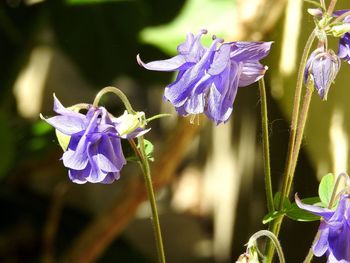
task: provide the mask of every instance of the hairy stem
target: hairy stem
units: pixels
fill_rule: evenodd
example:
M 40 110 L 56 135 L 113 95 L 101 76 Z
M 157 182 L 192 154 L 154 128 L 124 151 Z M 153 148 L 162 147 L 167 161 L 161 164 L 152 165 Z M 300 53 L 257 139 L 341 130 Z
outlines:
M 157 249 L 158 255 L 158 259 L 160 263 L 164 263 L 166 262 L 165 257 L 162 238 L 161 231 L 156 202 L 153 186 L 150 169 L 149 162 L 146 153 L 145 149 L 145 145 L 143 136 L 140 136 L 139 139 L 140 150 L 139 154 L 140 154 L 142 158 L 141 161 L 140 159 L 143 172 L 148 196 L 152 212 L 152 219 Z
M 310 52 L 311 48 L 316 36 L 316 30 L 317 29 L 313 30 L 308 39 L 304 48 L 299 67 L 295 92 L 293 108 L 291 124 L 289 141 L 287 157 L 286 165 L 283 179 L 281 195 L 280 201 L 278 206 L 278 210 L 282 209 L 285 198 L 288 198 L 289 192 L 289 184 L 291 184 L 290 178 L 292 178 L 291 173 L 293 165 L 293 161 L 295 158 L 294 152 L 297 133 L 297 126 L 299 118 L 300 103 L 301 99 L 302 88 L 304 80 L 304 73 L 308 56 Z M 273 221 L 270 226 L 270 230 L 278 237 L 279 231 L 283 220 L 283 216 L 281 216 Z M 268 263 L 272 262 L 274 252 L 274 248 L 270 241 L 267 246 L 267 255 L 266 262 Z
M 266 91 L 264 79 L 263 78 L 259 80 L 259 87 L 261 102 L 261 122 L 262 128 L 263 150 L 264 168 L 265 180 L 265 184 L 267 204 L 268 212 L 270 212 L 274 211 L 273 197 L 273 193 L 271 180 L 270 157 L 269 146 L 268 123 L 267 106 Z

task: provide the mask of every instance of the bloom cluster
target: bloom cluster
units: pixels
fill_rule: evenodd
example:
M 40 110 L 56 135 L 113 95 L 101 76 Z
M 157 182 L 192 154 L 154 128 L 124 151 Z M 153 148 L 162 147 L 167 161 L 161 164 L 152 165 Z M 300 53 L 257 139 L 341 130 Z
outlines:
M 135 118 L 130 124 L 130 119 L 126 113 L 119 118 L 115 118 L 103 107 L 96 107 L 92 105 L 88 105 L 88 109 L 86 114 L 80 113 L 68 108 L 65 108 L 55 96 L 54 99 L 54 111 L 59 115 L 46 119 L 42 118 L 60 132 L 71 137 L 67 148 L 62 157 L 63 163 L 69 170 L 69 178 L 75 183 L 82 184 L 87 182 L 108 184 L 120 178 L 120 170 L 126 163 L 121 144 L 121 138 L 133 138 L 141 135 L 148 131 L 135 124 Z
M 327 100 L 327 95 L 330 87 L 339 71 L 341 65 L 340 60 L 341 59 L 350 64 L 350 15 L 346 16 L 337 23 L 331 26 L 327 25 L 327 21 L 331 21 L 332 18 L 336 18 L 346 14 L 350 10 L 339 10 L 334 12 L 331 18 L 328 18 L 321 10 L 318 9 L 311 12 L 316 16 L 322 18 L 319 23 L 318 27 L 319 47 L 314 51 L 313 51 L 308 59 L 304 75 L 304 81 L 307 82 L 309 75 L 313 80 L 317 91 L 322 100 Z M 339 41 L 337 54 L 332 50 L 327 48 L 327 34 L 331 34 L 336 37 L 340 37 Z
M 162 71 L 179 71 L 176 80 L 165 88 L 164 98 L 171 102 L 174 106 L 179 115 L 185 116 L 191 114 L 197 114 L 204 113 L 217 124 L 227 121 L 231 114 L 233 109 L 233 103 L 237 93 L 238 87 L 245 87 L 255 82 L 264 76 L 267 67 L 258 62 L 269 53 L 272 42 L 234 42 L 224 43 L 223 39 L 214 37 L 211 45 L 208 49 L 202 45 L 200 41 L 202 35 L 208 32 L 202 29 L 195 37 L 192 33 L 188 34 L 185 42 L 179 45 L 177 49 L 178 55 L 170 59 L 155 61 L 147 63 L 142 62 L 139 56 L 136 57 L 140 65 L 149 70 Z

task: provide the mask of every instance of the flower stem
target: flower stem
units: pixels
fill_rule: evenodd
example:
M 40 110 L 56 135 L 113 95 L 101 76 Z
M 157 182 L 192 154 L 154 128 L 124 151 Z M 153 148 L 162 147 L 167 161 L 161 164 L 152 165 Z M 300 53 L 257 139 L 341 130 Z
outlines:
M 265 85 L 264 78 L 259 79 L 259 87 L 261 102 L 261 117 L 262 127 L 263 149 L 264 168 L 265 180 L 265 184 L 267 203 L 268 212 L 270 212 L 274 211 L 273 196 L 272 185 L 271 180 L 270 157 L 269 147 L 268 122 L 267 107 L 266 90 Z
M 292 183 L 294 176 L 298 158 L 302 140 L 308 115 L 310 105 L 312 96 L 314 89 L 314 83 L 313 81 L 310 77 L 307 83 L 306 92 L 304 99 L 302 110 L 300 115 L 300 119 L 299 124 L 297 129 L 297 133 L 295 145 L 293 152 L 292 162 L 291 169 L 287 186 L 286 195 L 284 196 L 288 196 L 290 192 Z
M 162 114 L 159 114 L 151 117 L 147 119 L 146 120 L 147 123 L 153 121 L 153 120 L 165 117 L 169 117 L 173 115 L 171 114 L 166 113 Z
M 247 249 L 256 246 L 256 240 L 261 237 L 264 236 L 268 237 L 272 242 L 274 246 L 275 247 L 276 247 L 280 263 L 285 263 L 285 259 L 282 248 L 278 239 L 275 234 L 270 231 L 266 230 L 260 230 L 252 235 L 248 242 L 247 247 Z
M 332 0 L 329 5 L 328 8 L 327 13 L 330 17 L 331 16 L 334 10 L 335 6 L 337 2 L 337 0 Z
M 316 36 L 316 29 L 314 29 L 310 35 L 307 41 L 303 51 L 298 72 L 293 108 L 292 116 L 288 149 L 286 165 L 283 179 L 281 195 L 280 201 L 278 206 L 278 210 L 282 210 L 285 198 L 288 198 L 290 188 L 289 186 L 293 180 L 293 175 L 291 175 L 293 165 L 293 161 L 298 157 L 299 150 L 295 157 L 294 155 L 295 145 L 297 134 L 297 127 L 299 116 L 300 105 L 302 89 L 304 78 L 304 73 L 308 56 L 310 52 L 311 48 Z M 270 225 L 270 230 L 278 237 L 279 232 L 283 219 L 283 215 L 272 222 L 272 225 Z M 274 248 L 270 241 L 267 246 L 267 256 L 266 261 L 267 263 L 272 262 L 274 252 Z
M 95 98 L 93 102 L 93 106 L 97 107 L 103 95 L 104 95 L 107 93 L 113 93 L 119 97 L 125 106 L 126 110 L 131 114 L 135 114 L 136 113 L 133 109 L 128 99 L 124 93 L 119 89 L 115 87 L 109 86 L 104 88 L 100 91 L 99 91 Z
M 145 149 L 145 145 L 143 135 L 138 138 L 140 149 L 138 156 L 141 156 L 141 164 L 144 176 L 147 192 L 152 212 L 152 220 L 154 229 L 154 233 L 156 241 L 158 255 L 158 259 L 159 263 L 164 263 L 166 262 L 165 257 L 162 238 L 161 231 L 156 202 L 153 186 L 151 176 L 150 168 Z

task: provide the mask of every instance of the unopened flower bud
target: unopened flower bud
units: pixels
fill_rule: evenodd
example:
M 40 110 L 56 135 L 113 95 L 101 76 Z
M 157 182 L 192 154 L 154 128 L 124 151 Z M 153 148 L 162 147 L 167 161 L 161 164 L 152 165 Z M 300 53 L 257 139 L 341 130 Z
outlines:
M 332 50 L 324 51 L 323 48 L 318 48 L 311 54 L 307 62 L 304 74 L 305 80 L 305 84 L 310 76 L 314 82 L 316 88 L 318 93 L 322 100 L 327 100 L 327 96 L 329 89 L 337 74 L 340 68 L 340 59 Z
M 330 32 L 331 33 L 332 33 L 334 37 L 340 37 L 345 34 L 345 33 L 350 32 L 350 23 L 343 23 L 341 24 L 335 25 L 331 27 Z

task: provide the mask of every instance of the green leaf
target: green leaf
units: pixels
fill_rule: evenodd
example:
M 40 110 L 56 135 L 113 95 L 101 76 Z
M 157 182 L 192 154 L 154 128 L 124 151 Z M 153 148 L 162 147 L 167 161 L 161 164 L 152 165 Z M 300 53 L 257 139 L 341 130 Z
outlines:
M 320 217 L 313 214 L 307 211 L 300 208 L 295 204 L 297 203 L 293 203 L 291 206 L 291 207 L 286 213 L 286 214 L 290 219 L 298 221 L 307 222 L 316 221 L 320 219 Z M 320 201 L 319 197 L 313 197 L 309 198 L 306 198 L 301 200 L 303 203 L 313 205 L 320 202 Z
M 280 202 L 281 196 L 281 192 L 277 192 L 274 197 L 274 205 L 276 210 L 278 210 L 278 207 Z M 288 198 L 285 198 L 284 200 L 282 209 L 289 209 L 291 207 L 291 203 Z
M 330 173 L 322 177 L 321 182 L 320 182 L 318 191 L 321 202 L 325 204 L 327 206 L 329 205 L 333 190 L 335 181 L 334 180 L 334 175 Z
M 138 162 L 139 160 L 139 159 L 135 152 L 127 140 L 122 140 L 122 146 L 124 155 L 127 161 Z M 153 152 L 154 148 L 153 144 L 149 141 L 145 139 L 144 138 L 146 157 L 147 155 L 148 160 L 153 161 L 154 161 Z M 140 145 L 138 143 L 137 148 L 140 149 Z
M 145 139 L 144 140 L 145 146 L 145 150 L 147 158 L 151 161 L 153 162 L 154 160 L 153 151 L 154 153 L 154 148 L 153 144 L 149 141 Z
M 276 218 L 285 214 L 285 212 L 279 211 L 275 211 L 271 212 L 264 216 L 263 220 L 262 221 L 263 224 L 266 224 L 276 219 Z
M 178 16 L 168 24 L 150 27 L 146 28 L 140 32 L 140 37 L 143 42 L 154 45 L 166 52 L 173 55 L 176 51 L 176 46 L 185 40 L 186 34 L 188 32 L 196 33 L 205 26 L 209 33 L 207 37 L 203 37 L 203 45 L 209 45 L 212 40 L 211 35 L 214 34 L 224 38 L 232 35 L 232 29 L 226 25 L 234 25 L 235 1 L 229 0 L 187 0 Z M 208 19 L 214 14 L 221 14 L 213 19 Z

